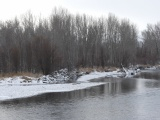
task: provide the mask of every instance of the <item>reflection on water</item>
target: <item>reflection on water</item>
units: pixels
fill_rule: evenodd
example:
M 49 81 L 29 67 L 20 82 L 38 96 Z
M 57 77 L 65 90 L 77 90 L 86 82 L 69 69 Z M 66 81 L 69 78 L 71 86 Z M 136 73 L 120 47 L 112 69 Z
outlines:
M 45 120 L 43 119 L 50 120 L 141 120 L 145 119 L 146 120 L 158 120 L 160 117 L 159 111 L 160 111 L 160 82 L 158 76 L 159 72 L 154 71 L 149 73 L 145 72 L 140 75 L 136 78 L 119 79 L 113 78 L 104 78 L 97 81 L 103 81 L 107 84 L 99 86 L 90 88 L 83 90 L 79 90 L 71 92 L 55 93 L 50 93 L 28 98 L 22 99 L 18 99 L 9 101 L 1 102 L 0 105 L 0 119 L 5 120 L 26 120 L 30 119 L 39 120 Z M 148 78 L 146 79 L 141 79 L 141 75 L 144 78 Z M 95 83 L 97 80 L 93 80 Z
M 160 80 L 160 70 L 155 70 L 157 71 L 145 71 L 140 74 L 136 76 L 135 77 L 135 78 L 139 78 L 150 79 Z

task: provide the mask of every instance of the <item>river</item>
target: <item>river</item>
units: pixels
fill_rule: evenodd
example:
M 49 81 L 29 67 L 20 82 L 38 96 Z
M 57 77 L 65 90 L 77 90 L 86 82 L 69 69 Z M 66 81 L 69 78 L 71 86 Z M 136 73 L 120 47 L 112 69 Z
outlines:
M 82 90 L 72 91 L 74 92 L 54 93 L 50 93 L 27 98 L 12 100 L 8 101 L 4 101 L 0 103 L 0 120 L 159 120 L 160 118 L 160 75 L 160 71 L 144 71 L 139 75 L 134 78 L 102 78 L 98 80 L 94 80 L 93 82 L 98 81 L 106 82 L 106 84 Z

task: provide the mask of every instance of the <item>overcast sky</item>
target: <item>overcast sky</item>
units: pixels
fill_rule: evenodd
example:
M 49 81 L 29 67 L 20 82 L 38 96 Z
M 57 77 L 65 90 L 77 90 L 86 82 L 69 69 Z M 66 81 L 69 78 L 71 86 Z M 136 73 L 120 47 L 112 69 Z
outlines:
M 130 19 L 130 21 L 136 24 L 140 31 L 146 28 L 147 23 L 155 24 L 156 23 L 160 21 L 160 12 L 159 14 L 160 8 L 160 0 L 0 0 L 0 20 L 6 20 L 14 18 L 16 16 L 18 17 L 28 11 L 30 11 L 35 15 L 40 15 L 46 17 L 50 15 L 54 7 L 61 7 L 67 9 L 68 9 L 69 12 L 74 14 L 79 13 L 86 13 L 86 14 L 98 17 L 104 16 L 108 17 L 108 13 L 112 13 L 116 15 L 117 17 L 122 18 L 126 18 Z

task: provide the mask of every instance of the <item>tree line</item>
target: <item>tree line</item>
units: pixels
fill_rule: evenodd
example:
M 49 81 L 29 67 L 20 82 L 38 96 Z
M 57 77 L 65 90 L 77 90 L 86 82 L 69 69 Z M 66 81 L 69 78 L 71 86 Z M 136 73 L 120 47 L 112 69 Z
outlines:
M 34 73 L 41 72 L 44 74 L 48 74 L 56 70 L 63 68 L 67 68 L 70 70 L 81 67 L 92 67 L 119 66 L 122 64 L 126 66 L 130 64 L 154 64 L 158 62 L 159 58 L 160 42 L 159 38 L 160 32 L 160 24 L 154 25 L 148 25 L 147 29 L 142 32 L 142 36 L 144 40 L 141 44 L 138 40 L 138 31 L 135 25 L 127 19 L 118 19 L 114 14 L 109 14 L 107 18 L 96 18 L 85 15 L 74 15 L 70 14 L 67 10 L 63 9 L 54 9 L 51 15 L 47 18 L 36 18 L 29 12 L 19 19 L 17 18 L 3 22 L 0 22 L 0 73 L 17 72 L 30 72 Z

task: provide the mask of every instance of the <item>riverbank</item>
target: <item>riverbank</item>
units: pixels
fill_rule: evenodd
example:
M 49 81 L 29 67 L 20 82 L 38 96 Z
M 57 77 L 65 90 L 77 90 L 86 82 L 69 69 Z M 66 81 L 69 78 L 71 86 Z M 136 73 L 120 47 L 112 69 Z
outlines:
M 154 118 L 160 118 L 159 111 L 160 106 L 159 102 L 160 96 L 160 76 L 159 74 L 160 70 L 154 70 L 142 70 L 140 75 L 135 78 L 108 78 L 96 79 L 92 81 L 94 82 L 99 81 L 108 82 L 102 85 L 81 90 L 77 90 L 69 92 L 52 93 L 40 95 L 32 97 L 22 99 L 5 101 L 0 102 L 1 119 L 13 120 L 13 119 L 17 120 L 28 119 L 42 120 L 49 119 L 56 119 L 67 120 L 69 119 L 74 120 L 78 119 L 95 120 L 100 119 L 105 120 L 106 118 L 110 119 L 119 120 L 130 119 L 128 120 L 143 119 L 151 120 Z M 87 83 L 89 82 L 84 82 Z
M 89 74 L 81 76 L 77 81 L 73 83 L 55 84 L 46 84 L 42 82 L 44 81 L 39 81 L 38 79 L 33 77 L 21 76 L 5 78 L 0 80 L 0 101 L 13 99 L 20 98 L 29 97 L 41 94 L 55 92 L 66 92 L 71 91 L 88 88 L 91 87 L 101 85 L 106 83 L 98 82 L 90 82 L 90 80 L 99 78 L 104 77 L 119 77 L 123 75 L 125 73 L 116 71 L 108 72 L 100 72 L 94 71 L 96 72 L 92 72 Z M 27 79 L 29 80 L 26 80 Z
M 89 73 L 82 74 L 76 81 L 66 82 L 65 79 L 68 79 L 68 76 L 64 76 L 66 75 L 66 70 L 60 70 L 62 71 L 60 75 L 60 73 L 56 73 L 56 75 L 51 77 L 52 76 L 43 76 L 38 78 L 34 77 L 22 76 L 18 76 L 2 78 L 0 80 L 0 101 L 8 100 L 12 99 L 29 97 L 37 95 L 46 93 L 59 92 L 67 92 L 82 89 L 88 88 L 100 85 L 105 84 L 104 82 L 90 82 L 90 80 L 95 79 L 107 77 L 109 78 L 114 77 L 114 78 L 127 77 L 132 77 L 140 72 L 140 70 L 130 69 L 126 69 L 125 72 L 118 69 L 114 71 L 101 72 L 93 71 Z M 152 68 L 147 68 L 150 69 L 156 69 L 156 67 L 150 67 Z M 52 82 L 49 81 L 53 78 Z M 60 77 L 61 79 L 61 80 L 59 79 Z M 63 72 L 63 76 L 62 74 Z

